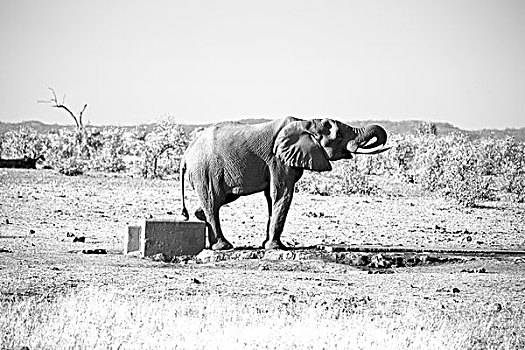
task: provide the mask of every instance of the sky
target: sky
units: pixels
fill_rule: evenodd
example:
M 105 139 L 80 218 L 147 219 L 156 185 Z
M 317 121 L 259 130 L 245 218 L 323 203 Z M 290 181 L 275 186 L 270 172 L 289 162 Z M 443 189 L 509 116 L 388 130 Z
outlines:
M 55 88 L 60 100 L 65 93 L 65 104 L 77 113 L 87 103 L 84 119 L 92 125 L 133 125 L 171 116 L 182 123 L 209 123 L 246 118 L 278 118 L 290 115 L 306 119 L 330 117 L 341 120 L 423 120 L 448 122 L 465 129 L 525 127 L 525 1 L 521 0 L 298 0 L 144 1 L 122 0 L 1 0 L 0 5 L 0 122 L 39 120 L 46 123 L 72 124 L 73 120 L 63 111 L 37 101 L 51 98 L 49 87 Z

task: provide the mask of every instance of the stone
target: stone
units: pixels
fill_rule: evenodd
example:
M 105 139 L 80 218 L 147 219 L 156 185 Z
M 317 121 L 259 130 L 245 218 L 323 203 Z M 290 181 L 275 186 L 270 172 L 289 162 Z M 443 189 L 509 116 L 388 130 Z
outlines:
M 82 250 L 82 253 L 85 254 L 107 254 L 107 250 L 106 249 L 98 248 L 96 249 L 88 249 Z
M 149 256 L 149 257 L 152 261 L 161 262 L 167 262 L 165 263 L 171 262 L 171 258 L 168 256 L 162 253 L 157 253 L 159 254 L 154 254 Z
M 295 258 L 295 254 L 293 251 L 277 250 L 269 250 L 265 252 L 263 257 L 262 258 L 262 259 L 269 260 L 292 260 Z
M 210 249 L 205 249 L 198 254 L 197 253 L 196 259 L 198 262 L 205 263 L 215 262 L 220 261 L 219 252 L 216 252 Z
M 346 253 L 342 252 L 344 253 L 331 253 L 332 258 L 331 259 L 332 261 L 340 264 L 351 265 L 356 265 L 354 260 L 355 260 L 357 255 L 353 253 Z
M 370 256 L 366 254 L 356 254 L 353 260 L 352 261 L 354 266 L 366 266 L 370 264 Z
M 502 305 L 499 303 L 493 303 L 490 307 L 490 311 L 495 312 L 500 312 L 502 309 Z
M 239 254 L 238 260 L 242 260 L 257 259 L 259 258 L 259 256 L 258 252 L 254 251 L 246 251 Z
M 372 257 L 370 265 L 371 267 L 380 268 L 387 268 L 391 267 L 392 263 L 390 258 L 387 256 L 383 254 L 379 254 L 372 256 Z
M 397 267 L 405 267 L 405 260 L 403 256 L 396 256 L 394 259 L 395 263 L 393 264 Z
M 197 255 L 204 249 L 206 238 L 206 223 L 199 221 L 181 221 L 174 219 L 151 219 L 143 221 L 140 227 L 140 234 L 139 243 L 141 255 L 145 257 L 161 253 L 169 257 L 185 255 Z

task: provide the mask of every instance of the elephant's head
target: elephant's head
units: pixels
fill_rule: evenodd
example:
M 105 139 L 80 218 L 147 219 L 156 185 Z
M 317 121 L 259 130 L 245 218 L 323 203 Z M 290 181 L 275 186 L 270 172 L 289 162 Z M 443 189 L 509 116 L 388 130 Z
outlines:
M 361 128 L 355 128 L 338 121 L 330 119 L 316 119 L 307 121 L 301 120 L 292 121 L 282 128 L 276 138 L 274 145 L 274 152 L 279 159 L 288 165 L 318 171 L 328 171 L 332 169 L 330 162 L 342 159 L 351 159 L 353 154 L 375 154 L 383 152 L 390 148 L 383 148 L 387 140 L 387 135 L 384 129 L 377 125 L 371 125 Z

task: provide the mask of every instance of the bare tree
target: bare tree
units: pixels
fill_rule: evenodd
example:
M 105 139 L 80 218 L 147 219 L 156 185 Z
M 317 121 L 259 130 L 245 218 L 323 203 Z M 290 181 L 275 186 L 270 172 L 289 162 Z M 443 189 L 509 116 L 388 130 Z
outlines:
M 59 108 L 63 109 L 68 112 L 75 122 L 77 129 L 79 130 L 83 128 L 83 123 L 82 118 L 83 114 L 87 107 L 86 103 L 84 106 L 77 116 L 65 105 L 65 95 L 63 96 L 62 101 L 63 102 L 59 103 L 55 91 L 51 88 L 48 89 L 52 92 L 53 97 L 49 100 L 38 100 L 37 103 L 50 103 L 55 108 Z

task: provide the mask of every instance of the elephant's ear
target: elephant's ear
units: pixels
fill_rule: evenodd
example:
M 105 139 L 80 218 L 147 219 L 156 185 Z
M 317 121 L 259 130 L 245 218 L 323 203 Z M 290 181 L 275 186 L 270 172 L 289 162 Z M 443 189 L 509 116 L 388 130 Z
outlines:
M 278 134 L 274 144 L 274 152 L 278 159 L 287 165 L 317 171 L 330 171 L 332 168 L 325 151 L 316 139 L 313 134 L 306 130 L 305 126 L 306 122 L 302 121 L 293 122 L 284 127 Z

